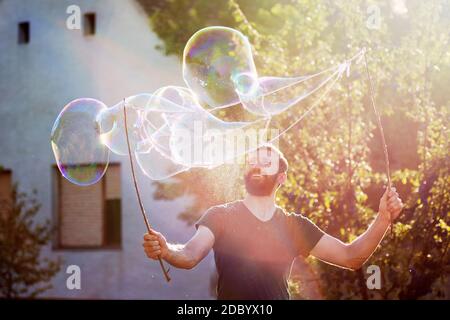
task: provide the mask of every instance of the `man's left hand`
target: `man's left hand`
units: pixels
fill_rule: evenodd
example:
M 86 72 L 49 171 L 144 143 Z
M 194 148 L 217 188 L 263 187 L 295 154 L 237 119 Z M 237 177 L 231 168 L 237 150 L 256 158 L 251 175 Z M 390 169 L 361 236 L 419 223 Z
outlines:
M 399 215 L 403 208 L 403 204 L 395 188 L 390 188 L 392 189 L 387 188 L 380 201 L 379 210 L 379 214 L 383 215 L 388 221 L 393 222 Z

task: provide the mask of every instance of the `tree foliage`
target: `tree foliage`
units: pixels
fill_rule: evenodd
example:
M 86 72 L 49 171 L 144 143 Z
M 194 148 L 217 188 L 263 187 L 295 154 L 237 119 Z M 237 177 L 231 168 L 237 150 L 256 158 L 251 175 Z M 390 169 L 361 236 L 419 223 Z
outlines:
M 48 220 L 43 223 L 39 223 L 35 220 L 40 207 L 35 198 L 21 192 L 17 192 L 17 187 L 13 187 L 12 198 L 0 201 L 0 297 L 7 298 L 33 298 L 51 288 L 49 282 L 54 275 L 60 270 L 61 261 L 58 259 L 52 260 L 42 255 L 42 249 L 50 242 L 52 235 L 52 228 Z
M 224 25 L 238 29 L 248 36 L 253 47 L 257 67 L 261 75 L 300 75 L 317 72 L 348 58 L 365 46 L 368 50 L 369 68 L 374 79 L 376 103 L 381 112 L 390 155 L 393 182 L 407 205 L 402 216 L 394 225 L 394 236 L 388 235 L 366 265 L 377 264 L 383 270 L 382 290 L 367 290 L 365 267 L 355 272 L 340 269 L 312 259 L 310 263 L 319 277 L 326 298 L 383 299 L 450 298 L 449 286 L 450 176 L 449 138 L 450 102 L 450 52 L 449 48 L 450 6 L 447 0 L 426 1 L 412 0 L 407 2 L 408 13 L 396 13 L 392 6 L 395 1 L 268 0 L 258 1 L 242 0 L 210 1 L 206 0 L 152 1 L 140 0 L 150 14 L 152 27 L 164 42 L 164 53 L 181 56 L 186 41 L 198 29 L 212 25 Z M 382 149 L 369 99 L 369 92 L 363 66 L 352 66 L 352 77 L 341 81 L 308 118 L 283 136 L 279 145 L 291 164 L 288 181 L 278 194 L 277 202 L 288 210 L 300 212 L 309 217 L 327 232 L 345 241 L 350 241 L 363 231 L 374 217 L 386 181 Z M 242 175 L 239 168 L 225 166 L 215 170 L 194 170 L 178 176 L 173 182 L 157 183 L 156 198 L 171 199 L 187 193 L 195 196 L 196 202 L 182 213 L 181 218 L 191 223 L 210 205 L 235 199 L 242 195 Z M 366 27 L 370 5 L 380 9 L 380 26 L 374 29 Z M 283 121 L 290 121 L 288 111 Z

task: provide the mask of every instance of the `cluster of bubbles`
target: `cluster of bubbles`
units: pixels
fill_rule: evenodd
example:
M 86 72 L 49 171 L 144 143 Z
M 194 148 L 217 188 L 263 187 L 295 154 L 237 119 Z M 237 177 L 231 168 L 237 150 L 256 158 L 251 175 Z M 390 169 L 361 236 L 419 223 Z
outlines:
M 244 144 L 237 152 L 234 143 L 236 138 L 250 132 L 260 135 L 266 133 L 273 117 L 286 111 L 317 91 L 323 91 L 322 98 L 343 74 L 349 71 L 351 61 L 361 56 L 362 52 L 349 60 L 316 74 L 299 77 L 259 77 L 254 62 L 250 43 L 244 35 L 236 30 L 224 27 L 209 27 L 196 32 L 187 43 L 183 55 L 183 77 L 187 87 L 168 86 L 151 93 L 138 94 L 127 98 L 110 107 L 97 100 L 84 98 L 75 100 L 66 105 L 55 121 L 51 135 L 51 143 L 58 167 L 65 178 L 78 185 L 91 185 L 100 180 L 106 171 L 110 152 L 120 155 L 128 155 L 129 147 L 145 175 L 155 180 L 165 179 L 194 167 L 215 167 L 255 149 L 262 143 L 271 142 L 261 138 L 256 144 Z M 254 118 L 250 121 L 224 121 L 216 115 L 215 111 L 239 105 Z M 317 103 L 305 110 L 290 113 L 291 124 L 271 140 L 277 138 L 307 114 Z

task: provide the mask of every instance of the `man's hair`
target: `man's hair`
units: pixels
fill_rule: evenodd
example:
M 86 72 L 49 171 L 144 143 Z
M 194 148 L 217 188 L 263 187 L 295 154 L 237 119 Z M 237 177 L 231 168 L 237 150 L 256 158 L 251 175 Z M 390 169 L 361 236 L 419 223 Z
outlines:
M 263 149 L 267 149 L 270 153 L 275 152 L 277 155 L 279 159 L 279 162 L 278 173 L 286 173 L 288 170 L 288 166 L 289 168 L 288 162 L 284 155 L 279 149 L 274 146 L 270 144 L 265 144 L 257 149 L 256 151 L 259 152 L 259 150 Z

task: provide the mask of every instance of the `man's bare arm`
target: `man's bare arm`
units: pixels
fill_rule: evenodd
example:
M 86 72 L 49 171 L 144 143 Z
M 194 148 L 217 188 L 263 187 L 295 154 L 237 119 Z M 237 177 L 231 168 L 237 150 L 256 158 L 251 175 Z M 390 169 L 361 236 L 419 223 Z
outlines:
M 391 218 L 394 219 L 399 215 L 403 205 L 394 189 L 389 194 L 386 192 L 380 202 L 380 209 L 378 215 L 368 229 L 356 239 L 347 244 L 329 235 L 324 235 L 313 249 L 310 254 L 323 261 L 345 268 L 355 270 L 360 268 L 371 256 L 383 238 L 390 224 Z
M 347 244 L 327 234 L 322 237 L 313 249 L 310 254 L 321 260 L 337 266 L 354 270 L 359 269 L 364 263 L 373 253 L 384 236 L 390 224 L 389 220 L 385 220 L 379 213 L 376 218 L 366 231 L 353 241 Z
M 173 266 L 178 268 L 191 269 L 197 265 L 208 253 L 213 246 L 215 240 L 213 234 L 210 229 L 204 226 L 199 226 L 199 228 L 191 239 L 185 244 L 172 244 L 167 242 L 165 238 L 161 233 L 151 230 L 151 234 L 145 233 L 143 247 L 148 257 L 156 260 L 159 256 Z

